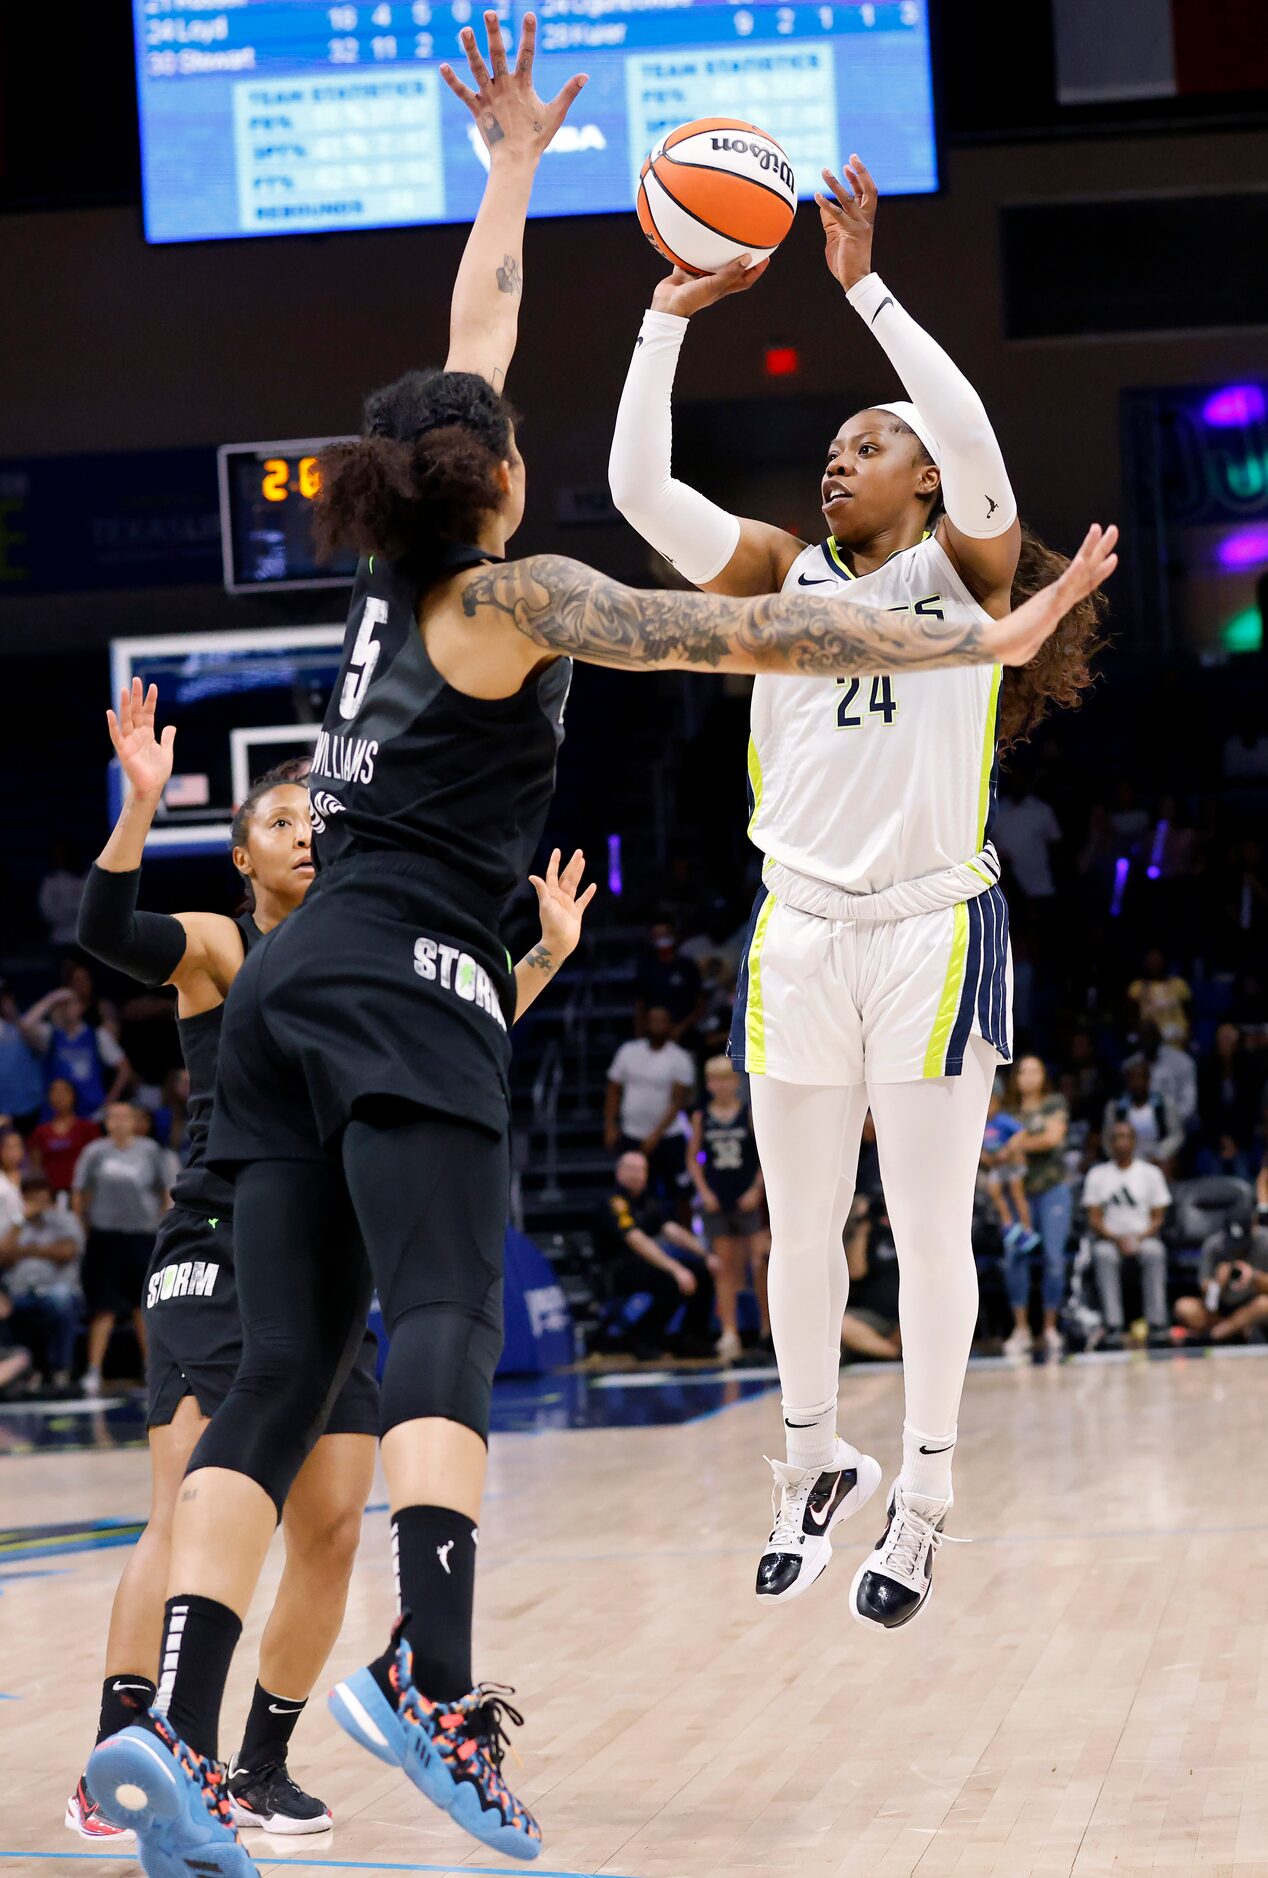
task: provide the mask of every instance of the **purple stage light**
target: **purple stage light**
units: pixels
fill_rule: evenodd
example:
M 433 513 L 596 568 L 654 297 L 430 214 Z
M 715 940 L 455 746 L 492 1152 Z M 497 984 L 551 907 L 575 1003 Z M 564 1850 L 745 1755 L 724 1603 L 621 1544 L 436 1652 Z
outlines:
M 1235 531 L 1225 536 L 1217 547 L 1217 558 L 1224 568 L 1231 571 L 1250 569 L 1268 562 L 1268 527 L 1256 525 Z
M 608 886 L 611 894 L 618 897 L 622 895 L 623 890 L 621 852 L 621 835 L 613 834 L 608 836 Z
M 1123 900 L 1131 867 L 1130 857 L 1121 857 L 1116 860 L 1114 887 L 1109 910 L 1111 917 L 1118 917 L 1121 913 Z
M 1221 428 L 1243 427 L 1264 418 L 1268 403 L 1263 386 L 1255 384 L 1244 384 L 1225 387 L 1214 393 L 1206 401 L 1202 410 L 1203 421 L 1209 426 Z

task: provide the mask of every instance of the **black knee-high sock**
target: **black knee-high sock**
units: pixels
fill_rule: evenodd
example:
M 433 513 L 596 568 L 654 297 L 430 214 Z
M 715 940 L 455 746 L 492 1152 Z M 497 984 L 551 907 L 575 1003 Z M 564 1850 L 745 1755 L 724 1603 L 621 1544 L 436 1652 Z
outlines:
M 472 1687 L 471 1639 L 478 1532 L 474 1522 L 455 1510 L 429 1506 L 411 1506 L 398 1511 L 392 1518 L 392 1540 L 400 1609 L 405 1618 L 403 1633 L 412 1648 L 414 1686 L 433 1701 L 451 1701 L 467 1694 Z M 389 1679 L 394 1652 L 391 1646 L 370 1667 L 378 1684 L 394 1707 L 396 1698 Z
M 167 1600 L 159 1680 L 154 1706 L 187 1745 L 212 1760 L 218 1759 L 218 1732 L 221 1704 L 232 1656 L 242 1630 L 241 1620 L 227 1607 L 203 1596 L 185 1595 Z
M 97 1743 L 137 1722 L 153 1703 L 157 1686 L 148 1678 L 139 1674 L 127 1673 L 106 1678 L 103 1684 L 97 1736 Z

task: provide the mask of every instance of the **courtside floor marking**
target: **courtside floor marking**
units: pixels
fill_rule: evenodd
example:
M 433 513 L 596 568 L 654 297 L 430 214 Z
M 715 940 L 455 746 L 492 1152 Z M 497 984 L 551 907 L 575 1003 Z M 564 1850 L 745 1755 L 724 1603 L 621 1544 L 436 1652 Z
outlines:
M 263 1854 L 263 1864 L 285 1864 L 286 1868 L 334 1869 L 410 1873 L 460 1873 L 462 1878 L 505 1878 L 510 1866 L 484 1867 L 446 1863 L 399 1863 L 294 1857 L 276 1852 Z M 15 1851 L 0 1849 L 0 1862 L 10 1859 L 57 1861 L 96 1862 L 106 1859 L 137 1864 L 135 1851 L 52 1852 Z M 621 1874 L 543 1869 L 533 1865 L 534 1878 L 621 1878 Z

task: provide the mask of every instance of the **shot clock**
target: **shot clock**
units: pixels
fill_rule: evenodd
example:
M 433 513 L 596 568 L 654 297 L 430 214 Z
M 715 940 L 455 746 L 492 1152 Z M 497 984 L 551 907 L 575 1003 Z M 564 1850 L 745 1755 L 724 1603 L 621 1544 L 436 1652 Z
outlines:
M 220 446 L 218 459 L 224 587 L 232 593 L 347 586 L 353 581 L 356 554 L 342 554 L 327 562 L 317 561 L 312 536 L 312 499 L 318 486 L 317 458 L 322 450 L 339 437 Z

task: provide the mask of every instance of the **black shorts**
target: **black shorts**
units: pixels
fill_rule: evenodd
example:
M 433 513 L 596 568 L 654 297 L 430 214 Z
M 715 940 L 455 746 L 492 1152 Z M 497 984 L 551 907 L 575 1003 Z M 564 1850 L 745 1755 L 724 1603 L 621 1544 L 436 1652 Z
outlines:
M 135 1233 L 92 1229 L 88 1235 L 81 1270 L 81 1283 L 89 1317 L 108 1314 L 126 1315 L 141 1305 L 145 1287 L 146 1273 L 155 1244 L 155 1235 L 150 1232 Z
M 701 1222 L 705 1241 L 711 1246 L 721 1237 L 753 1237 L 765 1230 L 765 1222 L 760 1209 L 742 1210 L 737 1203 L 728 1204 L 724 1201 L 719 1211 L 715 1213 L 701 1212 Z
M 251 951 L 226 1002 L 208 1159 L 226 1173 L 247 1160 L 329 1160 L 352 1114 L 386 1097 L 505 1136 L 509 1115 L 509 1027 L 514 1011 L 514 980 L 508 958 L 483 917 L 462 901 L 443 871 L 408 856 L 358 856 L 318 876 L 302 907 Z
M 192 1394 L 202 1414 L 210 1418 L 227 1396 L 238 1367 L 242 1338 L 235 1276 L 232 1219 L 227 1216 L 209 1217 L 176 1204 L 163 1219 L 146 1280 L 144 1311 L 148 1337 L 149 1428 L 170 1424 L 183 1397 Z M 375 1372 L 378 1342 L 368 1328 L 359 1356 L 332 1407 L 324 1433 L 379 1435 L 379 1392 Z

